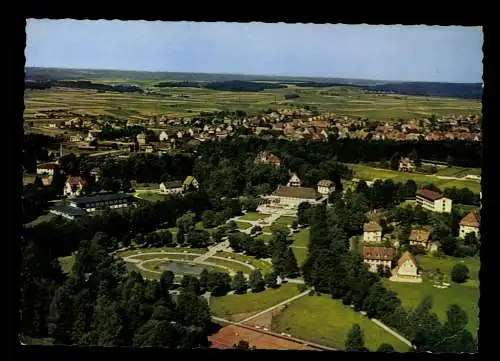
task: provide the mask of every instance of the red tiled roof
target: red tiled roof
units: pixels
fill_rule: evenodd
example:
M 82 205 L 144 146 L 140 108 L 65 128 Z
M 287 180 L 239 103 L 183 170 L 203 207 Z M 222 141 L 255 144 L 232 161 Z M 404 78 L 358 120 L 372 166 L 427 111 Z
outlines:
M 67 180 L 67 181 L 72 187 L 75 186 L 79 186 L 80 184 L 83 186 L 87 184 L 87 183 L 82 177 L 78 176 L 69 176 Z
M 415 266 L 417 266 L 417 262 L 413 255 L 410 252 L 406 251 L 401 257 L 398 261 L 397 267 L 399 268 L 400 267 L 408 260 L 415 264 Z
M 416 192 L 416 195 L 432 201 L 433 201 L 440 199 L 445 197 L 439 193 L 433 191 L 428 189 L 421 189 Z
M 395 249 L 393 248 L 381 247 L 363 247 L 363 259 L 374 260 L 383 260 L 387 261 L 393 259 L 395 255 Z
M 281 197 L 297 198 L 306 199 L 317 199 L 321 198 L 321 194 L 318 193 L 316 189 L 312 188 L 300 187 L 296 187 L 280 186 L 274 193 L 273 195 Z
M 429 238 L 431 232 L 427 230 L 423 229 L 412 229 L 409 238 L 410 241 L 421 242 L 428 242 Z
M 377 232 L 382 231 L 382 227 L 376 222 L 375 221 L 371 221 L 369 222 L 364 224 L 363 228 L 364 232 Z
M 321 180 L 318 182 L 318 186 L 323 187 L 330 187 L 334 185 L 334 184 L 335 183 L 330 180 Z
M 53 170 L 57 168 L 57 164 L 55 163 L 45 163 L 40 165 L 36 168 L 41 169 L 51 169 Z
M 459 225 L 473 227 L 479 228 L 480 226 L 480 218 L 478 213 L 474 211 L 470 211 L 467 215 L 463 217 L 459 224 Z

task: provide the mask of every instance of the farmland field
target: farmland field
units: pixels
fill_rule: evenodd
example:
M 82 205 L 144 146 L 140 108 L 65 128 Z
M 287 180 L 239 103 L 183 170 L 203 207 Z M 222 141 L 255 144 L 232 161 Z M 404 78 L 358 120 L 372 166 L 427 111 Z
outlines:
M 155 81 L 141 81 L 143 87 L 153 89 L 158 95 L 131 93 L 120 93 L 110 92 L 98 93 L 94 90 L 59 88 L 40 90 L 26 89 L 25 94 L 25 120 L 37 120 L 33 115 L 41 110 L 56 109 L 64 109 L 88 114 L 101 115 L 107 114 L 125 118 L 132 117 L 148 117 L 154 114 L 165 114 L 171 116 L 188 116 L 204 111 L 227 110 L 242 110 L 248 112 L 262 111 L 272 106 L 289 106 L 295 104 L 308 104 L 317 107 L 319 111 L 329 111 L 341 115 L 356 117 L 368 117 L 372 119 L 385 120 L 421 117 L 432 114 L 441 115 L 458 112 L 481 115 L 481 100 L 474 100 L 367 93 L 359 89 L 344 87 L 316 88 L 298 87 L 291 85 L 284 89 L 269 89 L 259 92 L 235 92 L 196 88 L 151 88 Z M 95 82 L 118 83 L 125 81 L 111 79 L 103 80 L 94 78 Z M 284 95 L 292 92 L 300 97 L 292 100 L 285 100 Z
M 410 179 L 414 180 L 418 184 L 422 185 L 432 183 L 442 190 L 445 188 L 450 188 L 454 186 L 460 188 L 466 187 L 475 193 L 479 193 L 481 189 L 481 185 L 479 182 L 472 180 L 457 180 L 443 179 L 439 178 L 435 175 L 429 175 L 414 173 L 410 173 L 395 171 L 387 169 L 376 168 L 364 165 L 348 163 L 348 167 L 353 169 L 355 173 L 354 177 L 366 180 L 370 180 L 381 179 L 381 180 L 390 179 L 394 182 L 405 182 Z
M 292 334 L 293 336 L 335 348 L 343 349 L 345 340 L 348 332 L 355 323 L 359 324 L 364 334 L 365 340 L 365 345 L 369 350 L 374 351 L 378 348 L 381 343 L 388 343 L 392 345 L 396 351 L 403 352 L 408 351 L 409 347 L 398 339 L 380 328 L 366 317 L 355 311 L 351 308 L 342 304 L 341 300 L 334 300 L 325 295 L 320 296 L 306 296 L 294 301 L 279 315 L 274 318 L 273 323 L 273 329 L 278 332 L 283 332 Z

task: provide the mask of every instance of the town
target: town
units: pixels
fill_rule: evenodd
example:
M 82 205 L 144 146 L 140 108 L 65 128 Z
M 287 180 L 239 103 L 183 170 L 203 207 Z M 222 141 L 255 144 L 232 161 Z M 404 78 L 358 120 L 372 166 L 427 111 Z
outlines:
M 116 79 L 112 70 L 87 78 L 58 75 L 58 69 L 28 69 L 22 162 L 23 170 L 23 234 L 21 245 L 20 343 L 31 344 L 186 348 L 404 352 L 477 352 L 478 307 L 481 234 L 481 101 L 374 91 L 348 84 L 308 83 L 301 88 L 290 80 L 219 80 L 210 84 L 199 74 L 164 79 L 147 72 Z M 353 115 L 353 109 L 331 111 L 311 99 L 311 94 L 325 96 L 347 95 L 341 102 L 360 104 L 365 99 L 415 102 L 397 111 L 411 116 Z M 214 100 L 232 96 L 239 94 L 230 108 L 199 104 L 209 94 Z M 180 111 L 159 106 L 166 95 L 185 107 Z M 275 99 L 251 107 L 246 104 L 265 96 Z M 409 110 L 436 101 L 420 115 Z M 104 99 L 112 99 L 107 110 L 94 106 Z M 443 111 L 445 100 L 456 105 Z M 69 75 L 82 71 L 63 69 Z

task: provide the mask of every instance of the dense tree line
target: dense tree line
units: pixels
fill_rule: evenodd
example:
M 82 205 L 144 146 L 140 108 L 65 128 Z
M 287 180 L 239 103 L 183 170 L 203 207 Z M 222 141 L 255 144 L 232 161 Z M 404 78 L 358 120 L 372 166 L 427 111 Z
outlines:
M 54 158 L 49 151 L 51 149 L 57 149 L 61 140 L 60 138 L 36 133 L 28 133 L 24 135 L 22 150 L 21 162 L 25 170 L 30 173 L 36 173 L 37 160 L 39 161 L 46 162 L 54 160 Z
M 279 84 L 272 83 L 254 82 L 238 80 L 230 80 L 226 81 L 204 82 L 189 81 L 171 82 L 161 82 L 154 85 L 157 87 L 179 87 L 202 88 L 217 90 L 230 91 L 252 92 L 256 92 L 261 91 L 267 89 L 278 89 L 285 88 L 286 86 Z
M 120 84 L 114 85 L 94 83 L 90 81 L 82 80 L 71 81 L 57 80 L 43 80 L 41 81 L 29 81 L 25 82 L 25 87 L 28 89 L 49 89 L 55 87 L 71 88 L 82 89 L 89 89 L 101 91 L 122 92 L 138 92 L 142 94 L 143 90 L 137 86 Z

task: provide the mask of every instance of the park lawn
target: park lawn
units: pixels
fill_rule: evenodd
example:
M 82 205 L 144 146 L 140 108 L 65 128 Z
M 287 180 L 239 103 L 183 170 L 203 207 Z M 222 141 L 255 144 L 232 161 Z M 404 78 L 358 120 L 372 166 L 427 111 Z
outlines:
M 451 271 L 454 265 L 458 263 L 462 263 L 466 265 L 469 270 L 470 279 L 465 283 L 459 286 L 465 286 L 479 288 L 479 275 L 480 261 L 479 257 L 455 258 L 457 257 L 445 257 L 441 258 L 430 255 L 425 255 L 423 256 L 416 256 L 425 278 L 426 271 L 434 271 L 437 267 L 446 275 L 448 279 L 451 279 Z
M 167 199 L 168 195 L 159 194 L 154 192 L 148 192 L 150 191 L 146 192 L 138 192 L 134 193 L 140 198 L 151 202 L 165 201 Z
M 263 227 L 262 228 L 262 232 L 265 233 L 272 233 L 271 227 L 269 226 L 265 226 Z
M 252 265 L 263 272 L 263 275 L 271 271 L 272 265 L 267 262 L 250 256 L 227 252 L 218 252 L 216 255 L 220 257 L 229 258 L 230 258 L 243 262 L 247 262 L 247 261 Z
M 293 251 L 298 263 L 299 267 L 302 267 L 307 258 L 308 252 L 308 250 L 304 248 L 292 248 Z
M 409 309 L 417 306 L 425 296 L 430 295 L 433 300 L 433 308 L 441 322 L 445 322 L 447 308 L 452 304 L 456 304 L 466 311 L 469 320 L 467 328 L 475 338 L 478 325 L 478 313 L 479 289 L 477 288 L 466 286 L 453 283 L 449 288 L 441 289 L 433 287 L 430 282 L 425 280 L 419 284 L 395 282 L 383 279 L 383 283 L 386 288 L 395 292 L 401 300 L 403 307 Z
M 293 234 L 292 238 L 294 239 L 293 246 L 295 246 L 308 247 L 309 243 L 309 237 L 310 235 L 309 228 L 304 228 L 306 229 L 300 229 L 300 231 L 296 233 Z
M 365 345 L 369 350 L 374 351 L 378 348 L 381 343 L 388 343 L 392 345 L 396 351 L 405 352 L 409 350 L 409 347 L 401 341 L 382 329 L 366 317 L 355 311 L 351 308 L 342 304 L 341 300 L 334 300 L 325 295 L 320 296 L 306 296 L 294 301 L 279 315 L 273 319 L 273 331 L 289 333 L 293 336 L 335 348 L 344 349 L 345 340 L 348 332 L 356 322 L 364 332 Z
M 270 241 L 271 241 L 272 237 L 272 235 L 268 234 L 262 234 L 256 237 L 256 238 L 261 240 L 265 242 L 266 243 Z
M 291 226 L 293 222 L 293 221 L 297 219 L 296 217 L 288 216 L 282 216 L 278 218 L 274 223 L 278 224 L 289 225 Z
M 59 257 L 58 259 L 62 272 L 66 274 L 70 274 L 72 267 L 74 263 L 74 256 L 66 256 L 64 257 Z
M 127 262 L 125 265 L 128 272 L 134 272 L 132 271 L 139 273 L 146 279 L 159 280 L 161 275 L 160 273 L 155 272 L 147 271 L 140 269 L 134 264 Z
M 160 253 L 161 251 L 170 252 L 175 252 L 175 253 L 179 252 L 194 253 L 201 254 L 206 253 L 205 249 L 188 248 L 178 247 L 180 248 L 174 247 L 164 247 L 160 248 L 148 248 L 128 250 L 120 252 L 116 255 L 119 257 L 126 257 L 135 255 L 139 255 L 145 253 L 151 253 L 156 252 Z M 160 256 L 160 254 L 157 255 L 152 256 L 148 256 L 152 258 Z
M 237 221 L 236 222 L 237 225 L 240 230 L 244 230 L 249 228 L 253 226 L 250 223 Z
M 166 259 L 191 260 L 196 258 L 200 255 L 184 254 L 172 254 L 164 253 L 166 254 L 144 255 L 135 255 L 133 258 L 137 260 L 142 260 L 144 261 L 152 259 Z
M 269 217 L 269 214 L 267 214 L 256 212 L 247 212 L 247 213 L 239 218 L 239 219 L 244 220 L 253 221 L 257 221 Z
M 206 260 L 206 262 L 207 262 L 226 267 L 230 269 L 236 273 L 236 272 L 241 271 L 246 274 L 250 274 L 252 270 L 251 266 L 246 266 L 236 262 L 232 262 L 231 260 L 225 260 L 212 257 L 211 257 Z
M 282 284 L 278 289 L 267 289 L 263 292 L 255 293 L 250 292 L 243 295 L 229 295 L 215 298 L 211 300 L 210 305 L 213 314 L 220 317 L 226 317 L 242 313 L 254 312 L 264 310 L 299 294 L 296 284 Z
M 306 296 L 294 301 L 279 315 L 273 319 L 273 330 L 280 332 L 284 332 L 289 333 L 293 336 L 335 348 L 344 349 L 344 345 L 347 333 L 356 322 L 363 331 L 365 341 L 365 345 L 369 350 L 374 351 L 379 347 L 381 343 L 388 343 L 392 345 L 397 352 L 406 352 L 410 347 L 385 331 L 360 313 L 355 311 L 350 307 L 344 306 L 340 300 L 334 300 L 325 295 L 320 296 Z

